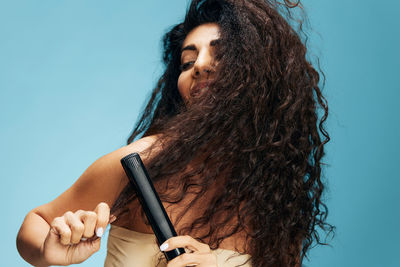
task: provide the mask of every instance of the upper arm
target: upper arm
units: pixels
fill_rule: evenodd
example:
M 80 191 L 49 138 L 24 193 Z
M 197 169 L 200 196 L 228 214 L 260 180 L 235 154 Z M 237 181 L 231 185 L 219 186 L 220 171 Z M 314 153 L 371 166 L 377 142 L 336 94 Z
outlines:
M 146 137 L 141 139 L 108 154 L 100 158 L 87 168 L 86 170 L 73 185 L 51 202 L 36 208 L 32 211 L 39 215 L 49 223 L 56 217 L 60 216 L 67 211 L 75 211 L 80 209 L 85 210 L 92 210 L 101 202 L 105 202 L 111 207 L 122 190 L 128 182 L 126 175 L 120 162 L 120 159 L 129 154 L 135 152 L 140 153 L 144 161 L 151 155 L 142 153 L 154 143 L 156 137 Z

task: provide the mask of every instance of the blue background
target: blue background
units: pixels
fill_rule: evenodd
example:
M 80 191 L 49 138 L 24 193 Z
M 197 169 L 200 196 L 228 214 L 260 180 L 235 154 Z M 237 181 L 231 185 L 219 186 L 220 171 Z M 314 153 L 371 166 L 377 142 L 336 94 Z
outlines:
M 24 217 L 32 208 L 50 201 L 70 186 L 95 159 L 124 145 L 143 105 L 162 70 L 160 57 L 161 37 L 168 27 L 182 20 L 187 4 L 186 0 L 146 1 L 19 0 L 7 1 L 0 0 L 0 120 L 1 236 L 1 266 L 29 266 L 19 256 L 15 247 L 15 237 Z M 400 88 L 398 80 L 400 36 L 398 17 L 400 2 L 395 0 L 382 2 L 366 0 L 308 0 L 305 4 L 312 28 L 310 44 L 311 52 L 320 58 L 327 80 L 324 91 L 329 102 L 330 112 L 328 127 L 332 140 L 327 147 L 325 176 L 328 181 L 328 189 L 325 196 L 330 210 L 329 221 L 338 228 L 330 247 L 318 247 L 312 250 L 307 266 L 400 266 L 398 257 L 400 234 L 399 228 L 400 210 L 397 204 L 399 195 L 398 155 L 400 130 L 397 105 Z M 80 266 L 102 266 L 105 255 L 105 242 L 100 251 Z

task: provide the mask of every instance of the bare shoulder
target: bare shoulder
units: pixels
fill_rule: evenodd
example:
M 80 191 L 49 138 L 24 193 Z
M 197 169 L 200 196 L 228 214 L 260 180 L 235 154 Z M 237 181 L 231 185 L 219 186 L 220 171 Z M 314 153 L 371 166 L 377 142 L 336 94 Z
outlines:
M 127 155 L 127 154 L 134 153 L 134 152 L 139 153 L 141 157 L 145 160 L 152 156 L 159 151 L 160 148 L 157 146 L 153 146 L 160 137 L 160 135 L 154 135 L 150 136 L 147 136 L 140 139 L 122 148 L 121 149 L 123 153 Z
M 158 151 L 158 149 L 151 146 L 157 141 L 158 137 L 154 135 L 155 136 L 147 136 L 137 140 L 106 155 L 100 158 L 95 162 L 94 167 L 101 168 L 104 164 L 108 168 L 112 168 L 116 167 L 118 170 L 121 167 L 120 160 L 124 157 L 132 153 L 139 153 L 143 160 L 146 160 Z
M 127 178 L 120 162 L 120 159 L 132 153 L 139 153 L 144 161 L 147 161 L 158 149 L 150 149 L 157 140 L 157 136 L 147 136 L 101 157 L 92 163 L 76 181 L 73 185 L 52 201 L 33 210 L 36 213 L 43 217 L 47 222 L 51 222 L 54 218 L 62 215 L 67 211 L 75 211 L 80 209 L 85 210 L 93 210 L 99 202 L 104 202 L 112 206 L 119 194 L 128 182 Z

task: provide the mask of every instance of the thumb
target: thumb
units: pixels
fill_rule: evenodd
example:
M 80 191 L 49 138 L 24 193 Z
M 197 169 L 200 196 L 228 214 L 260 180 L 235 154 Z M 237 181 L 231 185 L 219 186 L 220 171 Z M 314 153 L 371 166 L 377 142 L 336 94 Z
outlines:
M 68 252 L 69 264 L 73 264 L 80 263 L 84 261 L 100 249 L 101 240 L 100 238 L 96 238 L 95 240 L 89 241 L 79 242 L 81 243 L 71 246 Z
M 98 238 L 96 239 L 91 242 L 89 242 L 89 243 L 91 247 L 92 254 L 96 252 L 100 249 L 101 245 L 101 238 Z

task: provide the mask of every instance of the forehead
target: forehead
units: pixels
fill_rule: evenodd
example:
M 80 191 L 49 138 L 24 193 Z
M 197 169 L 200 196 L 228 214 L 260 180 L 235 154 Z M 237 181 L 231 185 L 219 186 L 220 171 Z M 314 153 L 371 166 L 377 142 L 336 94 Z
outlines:
M 187 45 L 196 44 L 200 45 L 203 44 L 209 45 L 210 41 L 217 39 L 219 39 L 220 35 L 219 30 L 220 32 L 220 28 L 218 24 L 214 23 L 207 23 L 198 26 L 191 31 L 189 33 L 186 37 L 183 43 L 183 47 Z

